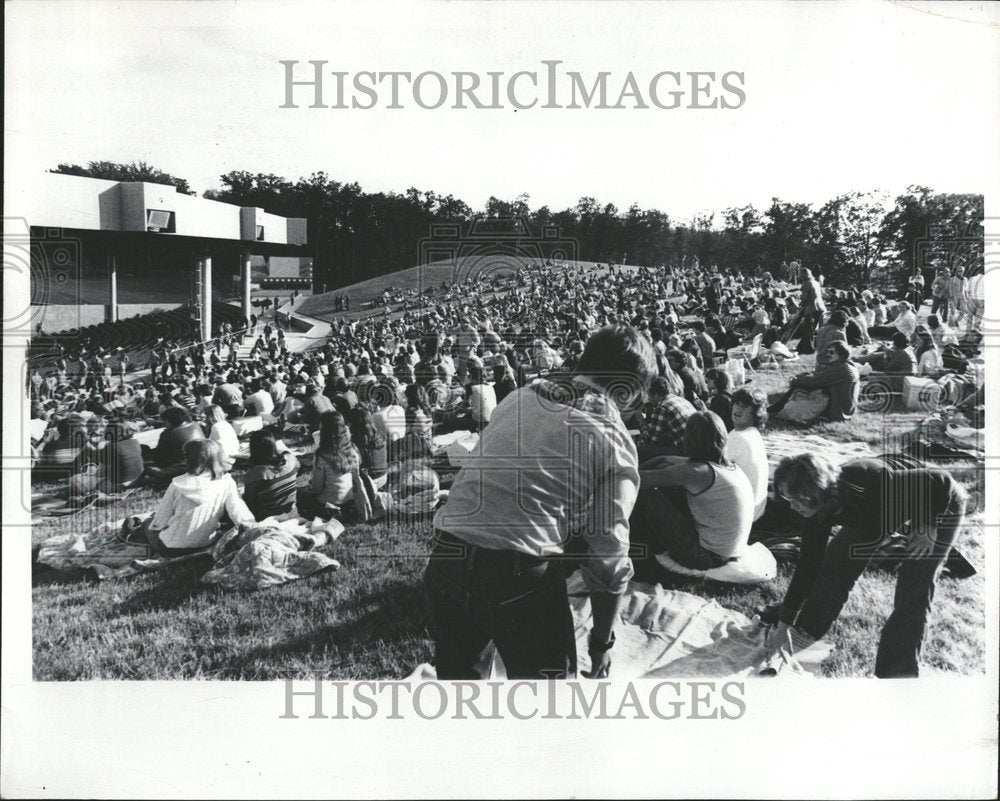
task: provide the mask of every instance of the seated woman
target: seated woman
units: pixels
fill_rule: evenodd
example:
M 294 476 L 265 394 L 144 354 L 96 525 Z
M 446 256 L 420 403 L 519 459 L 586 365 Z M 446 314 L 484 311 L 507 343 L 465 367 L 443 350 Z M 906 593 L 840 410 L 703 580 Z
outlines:
M 239 453 L 240 447 L 239 438 L 221 406 L 214 404 L 207 406 L 205 412 L 205 423 L 209 433 L 208 439 L 219 444 L 222 449 L 227 469 L 231 469 L 234 462 Z
M 733 430 L 732 406 L 733 400 L 733 383 L 732 376 L 720 368 L 712 368 L 705 373 L 706 383 L 711 393 L 707 405 L 709 410 L 715 412 L 722 420 L 728 432 Z
M 172 480 L 155 514 L 144 525 L 144 532 L 153 550 L 162 556 L 179 556 L 203 550 L 213 543 L 220 522 L 225 513 L 235 525 L 256 523 L 255 518 L 241 497 L 235 482 L 224 468 L 222 448 L 215 442 L 203 439 L 188 441 L 184 447 L 186 472 Z
M 299 463 L 295 456 L 286 449 L 281 451 L 274 436 L 270 431 L 258 430 L 251 434 L 249 442 L 249 465 L 244 480 L 243 499 L 257 520 L 294 511 L 296 498 Z
M 406 406 L 405 410 L 406 434 L 414 434 L 425 440 L 429 447 L 431 442 L 433 421 L 431 411 L 424 388 L 418 384 L 411 383 L 406 386 L 405 392 Z
M 352 442 L 360 455 L 360 468 L 372 480 L 374 487 L 378 489 L 385 485 L 388 473 L 388 444 L 386 436 L 379 430 L 369 409 L 363 405 L 357 405 L 348 416 Z
M 106 424 L 103 418 L 94 416 L 86 421 L 86 441 L 73 463 L 68 492 L 69 496 L 85 495 L 97 489 L 104 473 L 106 459 L 106 450 L 107 442 L 105 438 Z
M 479 431 L 488 424 L 497 403 L 497 399 L 494 389 L 485 379 L 482 367 L 474 363 L 470 363 L 469 367 L 468 400 L 469 409 L 468 414 L 473 431 Z
M 917 374 L 917 358 L 910 344 L 909 336 L 897 331 L 892 338 L 892 350 L 883 349 L 875 353 L 857 357 L 855 361 L 860 364 L 869 364 L 872 368 L 872 373 L 868 374 L 868 379 L 872 380 L 877 377 L 884 379 L 894 392 L 900 392 L 902 388 L 902 380 L 905 376 Z
M 768 611 L 767 618 L 776 612 L 778 625 L 767 640 L 770 650 L 790 657 L 825 635 L 838 617 L 855 583 L 884 539 L 909 522 L 909 554 L 900 562 L 892 611 L 882 630 L 873 671 L 877 678 L 918 677 L 919 655 L 937 578 L 964 520 L 967 492 L 946 470 L 925 468 L 895 469 L 878 460 L 859 460 L 837 467 L 813 452 L 783 459 L 774 474 L 775 489 L 803 519 L 801 555 L 781 606 Z
M 944 369 L 941 355 L 932 333 L 927 326 L 919 326 L 915 335 L 916 344 L 915 349 L 915 354 L 917 361 L 917 367 L 916 374 L 922 376 L 936 376 Z
M 868 325 L 862 314 L 860 307 L 853 305 L 847 308 L 848 321 L 847 322 L 846 335 L 848 344 L 854 346 L 869 344 L 871 341 L 868 331 Z
M 115 492 L 137 479 L 142 473 L 144 468 L 140 443 L 133 438 L 131 429 L 124 422 L 114 421 L 108 425 L 106 432 L 107 445 L 102 479 L 99 489 L 104 492 Z
M 910 304 L 906 301 L 900 301 L 896 308 L 896 316 L 887 324 L 870 326 L 868 330 L 869 337 L 886 339 L 890 338 L 898 330 L 911 338 L 917 329 L 917 318 Z
M 732 395 L 732 414 L 734 429 L 728 433 L 726 453 L 730 460 L 734 463 L 746 474 L 754 493 L 754 505 L 753 521 L 758 520 L 765 512 L 768 496 L 769 468 L 766 449 L 761 433 L 767 422 L 767 397 L 761 390 L 741 388 Z
M 166 427 L 161 434 L 156 447 L 150 453 L 152 465 L 147 467 L 144 476 L 149 477 L 154 483 L 165 484 L 186 471 L 185 448 L 188 442 L 205 439 L 201 426 L 196 422 L 192 421 L 188 412 L 184 408 L 174 407 L 164 411 L 162 417 Z
M 353 475 L 360 467 L 360 454 L 351 442 L 349 429 L 341 414 L 335 411 L 328 411 L 321 414 L 319 443 L 315 455 L 309 490 L 298 493 L 298 506 L 301 514 L 307 518 L 320 517 L 327 519 L 333 516 L 343 517 L 350 511 L 346 504 L 353 501 Z
M 858 366 L 851 358 L 849 347 L 843 341 L 835 341 L 826 348 L 826 365 L 812 374 L 802 374 L 792 378 L 789 391 L 767 409 L 770 415 L 777 414 L 782 410 L 796 389 L 824 389 L 829 399 L 823 416 L 832 421 L 841 421 L 850 419 L 856 411 L 860 387 L 860 374 Z
M 711 411 L 695 412 L 688 420 L 684 437 L 686 457 L 660 456 L 640 465 L 640 488 L 630 521 L 633 542 L 647 543 L 654 553 L 666 553 L 679 564 L 697 570 L 709 570 L 739 558 L 747 545 L 755 508 L 754 493 L 748 478 L 740 468 L 730 462 L 726 455 L 727 435 L 721 419 Z
M 517 389 L 517 384 L 514 370 L 509 363 L 503 365 L 498 365 L 493 368 L 494 385 L 493 387 L 498 405 L 508 395 Z

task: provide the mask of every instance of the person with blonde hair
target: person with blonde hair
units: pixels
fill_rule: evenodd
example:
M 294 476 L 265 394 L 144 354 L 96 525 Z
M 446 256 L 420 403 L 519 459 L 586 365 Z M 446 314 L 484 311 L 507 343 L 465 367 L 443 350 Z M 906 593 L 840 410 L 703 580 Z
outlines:
M 209 434 L 208 439 L 219 444 L 224 456 L 224 462 L 227 470 L 231 468 L 240 450 L 240 444 L 235 429 L 229 421 L 223 408 L 215 404 L 211 404 L 205 408 L 205 419 Z
M 211 545 L 223 515 L 227 514 L 234 524 L 253 524 L 256 520 L 244 501 L 234 480 L 227 472 L 223 451 L 217 442 L 202 439 L 190 441 L 183 447 L 187 471 L 172 480 L 156 512 L 145 524 L 144 530 L 149 543 L 155 552 L 164 556 L 177 556 L 199 551 Z
M 964 520 L 966 492 L 947 470 L 932 468 L 895 468 L 878 459 L 856 460 L 838 467 L 819 454 L 809 452 L 783 459 L 775 471 L 774 488 L 803 519 L 801 555 L 781 606 L 767 610 L 763 619 L 777 624 L 767 641 L 772 653 L 790 657 L 826 634 L 840 613 L 854 585 L 883 541 L 908 523 L 909 546 L 899 568 L 892 612 L 882 630 L 873 672 L 878 678 L 918 677 L 919 655 L 938 576 Z

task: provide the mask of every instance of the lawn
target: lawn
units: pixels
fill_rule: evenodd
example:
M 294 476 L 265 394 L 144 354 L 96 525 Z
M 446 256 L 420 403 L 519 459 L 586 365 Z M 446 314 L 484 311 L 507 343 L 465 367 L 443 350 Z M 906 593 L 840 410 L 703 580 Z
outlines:
M 313 675 L 335 679 L 403 678 L 432 656 L 432 642 L 421 582 L 431 530 L 429 524 L 379 524 L 351 526 L 327 552 L 342 564 L 338 571 L 257 593 L 231 592 L 200 584 L 208 562 L 106 583 L 33 565 L 34 677 L 39 680 L 208 678 L 254 680 Z M 967 523 L 956 544 L 979 573 L 970 579 L 941 579 L 925 639 L 923 660 L 927 670 L 966 675 L 982 674 L 985 669 L 985 610 L 982 466 L 972 465 L 951 469 L 971 493 Z M 870 569 L 859 581 L 828 638 L 836 649 L 823 668 L 827 676 L 871 676 L 880 629 L 892 608 L 895 574 L 889 569 Z M 694 592 L 749 615 L 782 598 L 792 571 L 783 564 L 775 581 L 751 588 L 669 577 L 652 564 L 636 564 L 639 577 L 657 579 L 666 587 Z M 859 413 L 851 422 L 813 425 L 807 430 L 838 443 L 866 443 L 877 453 L 889 451 L 900 438 L 912 434 L 925 415 L 918 413 Z M 84 530 L 103 522 L 154 509 L 159 495 L 142 489 L 114 508 L 89 510 L 65 519 L 47 520 L 32 529 L 33 544 L 55 534 Z M 387 288 L 422 287 L 452 280 L 454 268 L 448 263 L 409 269 L 344 289 L 357 305 Z M 777 370 L 758 370 L 750 384 L 773 396 L 786 389 L 791 375 L 811 370 L 814 357 L 806 356 Z M 309 315 L 333 316 L 333 293 L 309 299 Z M 776 421 L 771 431 L 797 431 L 793 426 Z
M 381 524 L 351 526 L 327 551 L 342 564 L 340 570 L 273 589 L 253 593 L 224 591 L 198 583 L 207 563 L 105 583 L 35 565 L 33 576 L 34 677 L 38 680 L 203 678 L 257 680 L 316 675 L 336 679 L 403 678 L 418 664 L 432 659 L 432 644 L 421 582 L 430 534 L 430 524 Z M 983 532 L 979 469 L 954 471 L 972 492 L 969 521 L 957 544 L 980 574 L 965 580 L 941 579 L 923 650 L 927 670 L 969 675 L 984 673 L 985 618 Z M 878 569 L 863 575 L 828 638 L 837 647 L 823 668 L 829 676 L 871 676 L 880 628 L 891 609 L 895 574 Z M 751 615 L 763 605 L 780 601 L 791 575 L 785 565 L 776 580 L 754 589 L 658 576 L 664 585 L 716 598 L 721 604 Z M 827 424 L 809 429 L 838 442 L 865 442 L 882 451 L 888 433 L 910 432 L 922 417 L 916 414 L 861 414 L 849 423 Z M 34 528 L 33 541 L 155 507 L 156 495 L 144 489 L 116 508 L 82 513 L 70 519 L 48 521 Z M 753 382 L 771 394 L 785 387 L 790 368 L 777 372 L 757 372 Z M 649 574 L 651 566 L 637 565 L 641 575 Z

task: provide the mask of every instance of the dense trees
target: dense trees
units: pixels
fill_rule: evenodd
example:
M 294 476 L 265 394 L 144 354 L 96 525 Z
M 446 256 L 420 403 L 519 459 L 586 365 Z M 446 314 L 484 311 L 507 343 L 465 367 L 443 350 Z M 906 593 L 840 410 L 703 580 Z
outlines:
M 272 174 L 232 171 L 220 177 L 222 189 L 205 192 L 206 197 L 309 219 L 309 241 L 314 249 L 316 280 L 331 289 L 415 265 L 437 253 L 433 244 L 443 223 L 461 223 L 464 236 L 474 223 L 476 232 L 499 237 L 517 232 L 516 247 L 530 254 L 546 243 L 546 227 L 582 259 L 649 265 L 698 262 L 748 272 L 773 271 L 781 262 L 795 260 L 821 268 L 829 285 L 846 286 L 875 283 L 898 285 L 903 275 L 960 259 L 971 273 L 983 270 L 983 199 L 981 195 L 937 193 L 924 186 L 912 186 L 893 200 L 882 191 L 848 192 L 817 206 L 774 198 L 765 210 L 749 205 L 702 213 L 689 220 L 675 222 L 658 209 L 644 209 L 635 204 L 623 211 L 592 196 L 582 196 L 575 206 L 557 212 L 544 205 L 533 209 L 527 193 L 511 199 L 492 197 L 477 211 L 457 197 L 411 188 L 402 193 L 365 193 L 358 183 L 340 183 L 321 170 L 295 182 Z M 141 162 L 129 164 L 91 162 L 86 168 L 62 163 L 55 171 L 120 180 L 145 180 L 170 183 L 189 193 L 188 183 Z
M 182 193 L 190 195 L 196 194 L 185 179 L 178 178 L 153 167 L 143 161 L 126 163 L 118 163 L 106 161 L 90 161 L 86 167 L 74 164 L 60 164 L 51 172 L 110 180 L 128 182 L 143 181 L 147 182 L 173 185 Z
M 317 275 L 330 289 L 420 263 L 435 224 L 459 222 L 498 234 L 515 230 L 513 220 L 520 218 L 530 231 L 528 243 L 519 239 L 520 248 L 544 239 L 545 226 L 556 226 L 560 241 L 570 241 L 581 259 L 650 265 L 698 262 L 751 272 L 773 270 L 783 261 L 797 260 L 821 267 L 830 284 L 844 286 L 873 283 L 897 284 L 903 275 L 937 260 L 944 264 L 960 257 L 973 272 L 982 268 L 982 195 L 942 195 L 923 187 L 911 187 L 892 202 L 884 192 L 851 192 L 835 198 L 818 207 L 775 198 L 763 212 L 751 205 L 726 209 L 718 215 L 706 213 L 676 224 L 662 211 L 632 205 L 624 212 L 591 196 L 583 196 L 574 207 L 553 212 L 547 205 L 532 209 L 527 193 L 510 200 L 491 197 L 479 212 L 457 198 L 411 188 L 404 193 L 364 193 L 357 184 L 342 184 L 319 172 L 293 183 L 274 176 L 236 172 L 221 176 L 223 190 L 211 195 L 232 202 L 263 207 L 309 218 L 311 240 L 317 247 Z

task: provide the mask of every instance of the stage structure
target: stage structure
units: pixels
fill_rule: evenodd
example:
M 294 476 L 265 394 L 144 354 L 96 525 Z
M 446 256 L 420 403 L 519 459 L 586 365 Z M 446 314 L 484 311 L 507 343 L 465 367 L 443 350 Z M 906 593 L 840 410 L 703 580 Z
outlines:
M 142 182 L 121 182 L 44 172 L 24 193 L 18 208 L 28 210 L 23 223 L 30 241 L 32 323 L 51 333 L 190 304 L 196 311 L 203 340 L 212 338 L 212 299 L 225 300 L 238 276 L 240 305 L 246 318 L 251 312 L 252 261 L 257 257 L 309 257 L 305 218 L 285 218 L 255 207 L 245 207 L 179 193 L 174 186 Z

